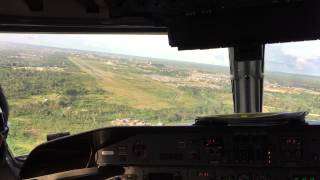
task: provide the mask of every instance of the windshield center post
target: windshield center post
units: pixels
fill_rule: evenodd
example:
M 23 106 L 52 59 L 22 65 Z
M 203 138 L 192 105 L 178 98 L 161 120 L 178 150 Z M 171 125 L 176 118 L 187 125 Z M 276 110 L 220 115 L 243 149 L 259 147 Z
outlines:
M 262 112 L 263 92 L 263 85 L 264 63 L 264 59 L 265 45 L 261 45 L 253 44 L 245 45 L 243 44 L 235 47 L 229 48 L 229 52 L 230 68 L 232 88 L 234 105 L 234 113 L 251 113 Z

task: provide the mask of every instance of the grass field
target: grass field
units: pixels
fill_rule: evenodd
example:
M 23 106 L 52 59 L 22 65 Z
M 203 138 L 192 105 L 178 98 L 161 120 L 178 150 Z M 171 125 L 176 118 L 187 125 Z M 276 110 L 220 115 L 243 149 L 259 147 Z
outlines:
M 121 55 L 99 53 L 12 44 L 12 45 L 4 47 L 0 45 L 0 83 L 9 99 L 10 109 L 10 127 L 9 144 L 16 155 L 28 154 L 37 144 L 45 142 L 47 133 L 68 132 L 75 133 L 113 125 L 114 121 L 124 119 L 129 119 L 141 121 L 149 125 L 165 125 L 192 124 L 196 116 L 216 114 L 232 113 L 233 109 L 228 68 L 224 67 L 179 62 Z M 294 75 L 279 73 L 267 73 L 266 78 L 265 103 L 264 110 L 268 112 L 275 111 L 310 111 L 310 118 L 320 120 L 320 83 L 317 77 L 305 76 L 300 76 L 296 79 Z

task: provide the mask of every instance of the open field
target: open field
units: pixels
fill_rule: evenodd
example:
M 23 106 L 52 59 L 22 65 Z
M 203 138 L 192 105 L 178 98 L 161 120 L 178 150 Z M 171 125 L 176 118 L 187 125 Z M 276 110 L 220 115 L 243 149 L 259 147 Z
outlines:
M 16 155 L 20 155 L 28 153 L 37 145 L 45 141 L 47 134 L 67 131 L 73 133 L 119 124 L 122 120 L 126 122 L 130 121 L 138 124 L 155 125 L 167 125 L 192 124 L 195 117 L 213 114 L 232 113 L 233 109 L 231 91 L 228 68 L 224 67 L 179 62 L 121 55 L 70 50 L 42 47 L 37 47 L 14 44 L 4 46 L 0 44 L 0 83 L 8 97 L 11 110 L 10 119 L 10 130 L 9 143 Z M 320 78 L 309 76 L 301 76 L 279 73 L 266 73 L 265 104 L 264 108 L 265 112 L 278 111 L 309 111 L 312 119 L 320 120 Z

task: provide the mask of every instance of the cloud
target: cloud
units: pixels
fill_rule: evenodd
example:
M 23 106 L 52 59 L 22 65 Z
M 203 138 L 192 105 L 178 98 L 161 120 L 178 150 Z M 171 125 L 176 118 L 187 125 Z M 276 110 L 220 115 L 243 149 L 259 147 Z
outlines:
M 319 41 L 308 41 L 310 42 L 291 43 L 279 44 L 267 45 L 266 51 L 266 55 L 265 59 L 266 67 L 265 65 L 267 71 L 275 71 L 291 73 L 300 74 L 304 74 L 320 76 L 319 67 L 320 69 L 320 53 L 315 51 L 320 47 Z M 310 47 L 314 48 L 310 50 Z
M 306 60 L 311 59 L 320 58 L 320 41 L 305 41 L 301 42 L 296 42 L 286 43 L 279 45 L 282 50 L 284 53 L 285 54 L 291 55 L 293 56 L 302 58 Z

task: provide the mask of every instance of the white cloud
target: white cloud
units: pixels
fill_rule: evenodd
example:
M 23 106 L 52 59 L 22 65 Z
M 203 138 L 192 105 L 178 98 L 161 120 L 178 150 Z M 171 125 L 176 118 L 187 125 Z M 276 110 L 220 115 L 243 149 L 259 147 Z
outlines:
M 306 59 L 312 59 L 319 58 L 320 56 L 320 42 L 319 40 L 317 41 L 311 41 L 295 42 L 279 44 L 276 45 L 279 46 L 284 53 L 285 54 L 301 58 Z

